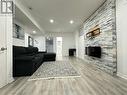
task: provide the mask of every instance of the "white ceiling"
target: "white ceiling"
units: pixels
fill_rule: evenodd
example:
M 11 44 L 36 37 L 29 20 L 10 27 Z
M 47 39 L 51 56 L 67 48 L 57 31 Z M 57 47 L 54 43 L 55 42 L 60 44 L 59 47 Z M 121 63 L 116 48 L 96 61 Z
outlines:
M 100 7 L 105 0 L 20 0 L 20 1 L 27 9 L 31 14 L 32 16 L 41 27 L 42 28 L 46 31 L 44 32 L 73 32 L 78 28 L 79 30 L 80 25 L 96 10 Z M 17 19 L 24 19 L 23 16 L 20 15 L 18 11 L 16 14 L 17 15 Z M 54 19 L 54 23 L 52 25 L 49 21 L 50 19 Z M 74 20 L 74 24 L 70 24 L 69 22 L 70 20 Z M 33 10 L 29 10 L 29 7 L 33 8 L 31 9 Z M 27 20 L 23 20 L 24 23 Z

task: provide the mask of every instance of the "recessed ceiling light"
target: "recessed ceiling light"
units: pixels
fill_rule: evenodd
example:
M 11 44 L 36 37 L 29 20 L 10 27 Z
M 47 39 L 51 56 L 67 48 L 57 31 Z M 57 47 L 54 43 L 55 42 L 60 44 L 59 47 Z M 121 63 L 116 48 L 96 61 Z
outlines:
M 54 23 L 54 20 L 52 19 L 50 19 L 50 23 Z
M 34 31 L 33 30 L 33 34 L 36 34 L 38 32 Z
M 70 20 L 70 24 L 73 24 L 75 22 L 72 20 Z
M 31 7 L 27 7 L 30 9 L 28 10 L 33 10 L 33 8 Z

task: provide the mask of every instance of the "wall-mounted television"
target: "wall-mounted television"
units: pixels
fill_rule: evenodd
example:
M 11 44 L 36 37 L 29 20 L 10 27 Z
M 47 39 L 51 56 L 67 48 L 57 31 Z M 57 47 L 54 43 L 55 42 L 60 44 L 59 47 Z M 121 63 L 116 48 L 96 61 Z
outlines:
M 99 46 L 88 46 L 90 47 L 85 47 L 85 54 L 89 56 L 100 58 L 101 58 L 101 47 Z

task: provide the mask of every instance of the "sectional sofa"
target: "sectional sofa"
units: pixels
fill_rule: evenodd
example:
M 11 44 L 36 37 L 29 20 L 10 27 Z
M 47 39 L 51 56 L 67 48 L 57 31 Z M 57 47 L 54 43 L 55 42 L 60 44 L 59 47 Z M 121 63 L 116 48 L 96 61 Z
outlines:
M 25 76 L 29 76 L 33 74 L 39 67 L 41 65 L 42 65 L 43 62 L 48 61 L 55 61 L 56 59 L 56 55 L 55 53 L 39 52 L 37 47 L 25 47 L 17 46 L 13 46 L 13 75 L 14 77 Z

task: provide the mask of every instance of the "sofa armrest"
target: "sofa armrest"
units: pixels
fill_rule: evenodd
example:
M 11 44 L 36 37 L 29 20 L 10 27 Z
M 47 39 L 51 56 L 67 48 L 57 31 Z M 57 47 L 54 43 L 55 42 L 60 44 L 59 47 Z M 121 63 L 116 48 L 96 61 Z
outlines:
M 33 62 L 34 58 L 34 56 L 23 56 L 25 57 L 20 56 L 19 57 L 15 57 L 13 61 L 13 75 L 14 77 L 23 76 L 32 75 L 35 70 L 35 63 Z
M 44 56 L 44 61 L 55 61 L 56 59 L 56 53 L 45 53 Z

